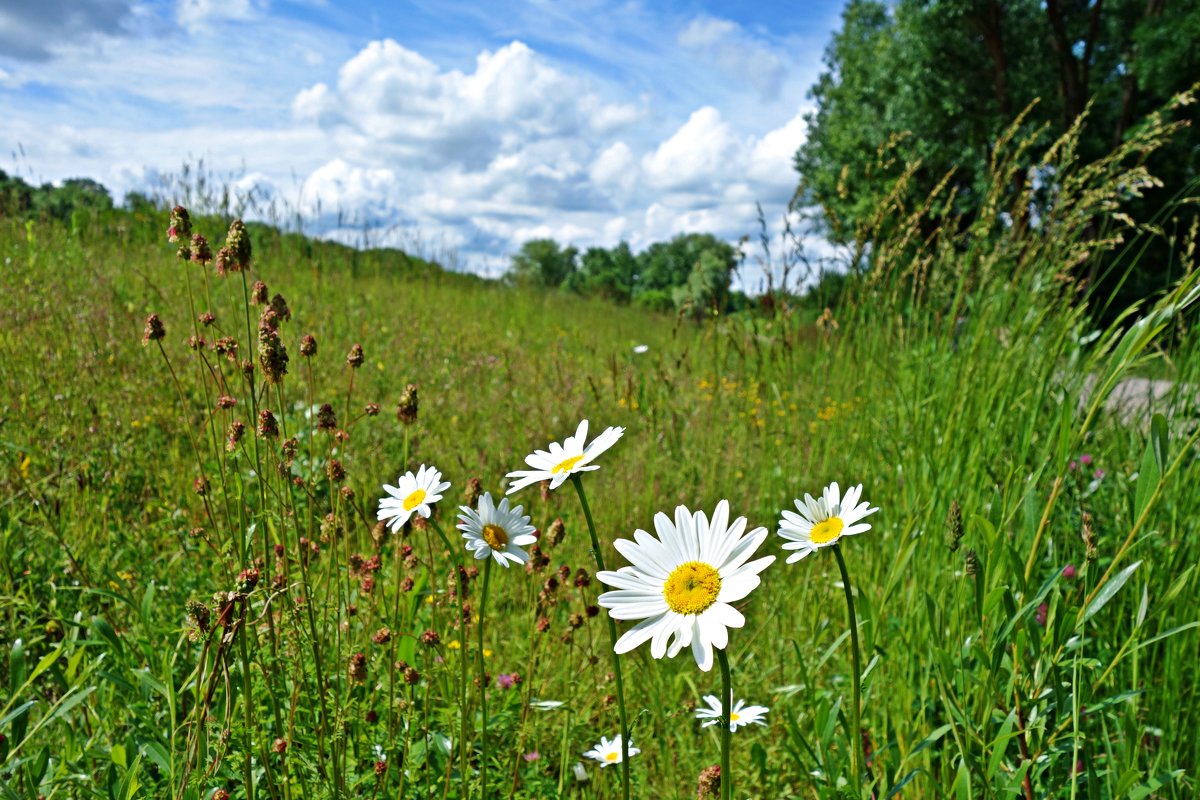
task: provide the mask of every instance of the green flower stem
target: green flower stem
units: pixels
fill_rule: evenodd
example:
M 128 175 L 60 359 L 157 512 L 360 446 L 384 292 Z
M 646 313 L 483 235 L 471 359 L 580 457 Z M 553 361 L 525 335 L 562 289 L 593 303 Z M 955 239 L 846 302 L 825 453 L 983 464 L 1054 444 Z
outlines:
M 480 773 L 480 795 L 483 800 L 487 800 L 487 720 L 486 683 L 484 675 L 484 632 L 485 616 L 493 557 L 489 555 L 485 561 L 483 586 L 479 611 L 477 658 L 479 684 L 479 692 L 481 716 L 479 769 Z
M 731 718 L 733 699 L 731 677 L 727 654 L 725 650 L 718 648 L 716 654 L 720 666 L 722 679 L 721 756 L 720 788 L 722 800 L 729 800 L 732 796 L 732 776 L 730 751 L 731 743 Z
M 615 622 L 610 614 L 605 614 L 610 643 L 610 655 L 615 678 L 622 745 L 622 800 L 630 800 L 630 784 L 629 753 L 630 739 L 620 660 L 615 651 L 615 647 L 618 636 Z M 605 571 L 601 548 L 592 516 L 580 478 L 577 473 L 571 477 L 579 498 L 589 531 L 592 549 L 598 571 Z
M 861 659 L 853 592 L 843 556 L 840 550 L 840 544 L 834 544 L 832 548 L 838 564 L 843 584 L 847 607 L 852 656 L 852 682 L 853 700 L 851 710 L 850 748 L 854 775 L 854 782 L 858 797 L 862 797 L 862 770 L 863 746 L 861 726 Z
M 460 775 L 463 800 L 469 798 L 469 789 L 467 783 L 469 764 L 467 745 L 468 711 L 467 697 L 468 673 L 467 626 L 468 622 L 465 612 L 465 601 L 466 588 L 458 571 L 461 566 L 461 558 L 456 556 L 454 576 L 459 612 L 459 622 L 461 634 L 459 659 L 460 663 L 460 733 L 459 748 Z M 440 525 L 430 516 L 429 521 L 449 551 L 455 553 Z

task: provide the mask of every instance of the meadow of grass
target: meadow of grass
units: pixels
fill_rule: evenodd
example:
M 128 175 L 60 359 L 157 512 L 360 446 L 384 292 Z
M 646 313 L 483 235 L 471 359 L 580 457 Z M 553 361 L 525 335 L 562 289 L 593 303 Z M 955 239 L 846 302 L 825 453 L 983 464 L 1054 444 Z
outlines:
M 1139 159 L 1170 131 L 1152 122 L 1121 151 L 1097 165 L 1073 163 L 1069 138 L 1044 158 L 1056 168 L 1061 193 L 1032 219 L 1002 213 L 1023 206 L 1024 142 L 1000 145 L 987 210 L 967 225 L 950 217 L 946 198 L 912 200 L 900 185 L 883 199 L 846 304 L 816 327 L 788 313 L 686 321 L 568 295 L 513 290 L 389 253 L 362 253 L 253 226 L 250 272 L 225 275 L 178 258 L 165 236 L 168 215 L 79 217 L 69 227 L 0 219 L 0 562 L 0 795 L 7 797 L 620 797 L 620 768 L 601 769 L 581 753 L 619 730 L 607 641 L 584 518 L 571 488 L 516 494 L 543 535 L 537 569 L 492 570 L 483 653 L 489 680 L 486 743 L 475 682 L 476 616 L 481 576 L 460 583 L 451 569 L 459 555 L 424 525 L 381 536 L 373 514 L 385 484 L 420 464 L 436 464 L 453 484 L 434 517 L 449 536 L 469 478 L 497 496 L 528 453 L 572 432 L 581 418 L 627 431 L 584 479 L 608 565 L 623 563 L 611 544 L 680 504 L 710 510 L 723 497 L 754 526 L 775 528 L 781 509 L 830 482 L 863 483 L 874 529 L 841 544 L 854 590 L 862 655 L 863 774 L 854 775 L 850 747 L 852 666 L 842 579 L 829 553 L 772 565 L 745 604 L 747 626 L 729 637 L 735 697 L 770 707 L 766 727 L 740 728 L 732 738 L 736 798 L 856 796 L 893 797 L 1196 797 L 1199 723 L 1197 587 L 1197 355 L 1184 310 L 1198 298 L 1194 227 L 1175 242 L 1182 283 L 1106 330 L 1093 330 L 1076 276 L 1095 254 L 1122 250 L 1135 259 L 1140 235 L 1113 213 L 1121 196 L 1148 184 Z M 717 728 L 700 728 L 693 707 L 720 684 L 684 654 L 656 662 L 645 646 L 621 658 L 636 755 L 630 760 L 634 798 L 694 798 L 700 771 L 719 761 Z M 264 306 L 246 301 L 255 280 L 287 299 L 277 330 L 290 359 L 280 383 L 263 382 L 256 332 Z M 1129 420 L 1105 410 L 1105 397 L 1124 376 L 1149 369 L 1177 382 L 1168 401 Z M 257 365 L 252 378 L 213 345 L 224 336 Z M 231 220 L 200 216 L 192 224 L 217 247 Z M 410 383 L 419 389 L 415 422 L 398 420 L 396 405 Z M 275 414 L 279 438 L 255 436 L 258 411 Z M 166 336 L 142 343 L 148 315 L 159 314 Z M 246 425 L 237 446 L 225 445 L 233 422 Z M 301 355 L 302 335 L 315 337 L 316 355 Z M 784 555 L 774 535 L 763 551 Z

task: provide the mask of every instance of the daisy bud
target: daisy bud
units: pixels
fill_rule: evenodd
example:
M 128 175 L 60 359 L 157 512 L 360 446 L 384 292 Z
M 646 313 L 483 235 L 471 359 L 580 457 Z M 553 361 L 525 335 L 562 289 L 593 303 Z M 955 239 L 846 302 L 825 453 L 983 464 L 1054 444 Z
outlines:
M 416 384 L 408 384 L 401 396 L 398 402 L 397 409 L 397 418 L 403 425 L 409 425 L 416 422 L 418 417 L 419 404 L 418 397 L 418 390 Z
M 205 237 L 198 233 L 191 237 L 190 257 L 192 261 L 202 266 L 206 265 L 213 260 L 213 255 L 209 245 Z
M 365 415 L 368 416 L 373 417 L 378 415 L 380 411 L 380 406 L 376 403 L 367 403 L 364 410 Z
M 259 413 L 257 429 L 257 435 L 261 438 L 276 438 L 280 435 L 277 421 L 272 412 L 268 409 L 262 409 Z
M 157 314 L 151 314 L 146 318 L 143 339 L 143 345 L 147 344 L 151 341 L 157 341 L 162 339 L 165 335 L 165 329 L 161 320 Z
M 957 501 L 952 501 L 946 520 L 946 546 L 952 552 L 956 551 L 959 547 L 964 534 L 961 509 Z
M 337 427 L 336 414 L 332 404 L 326 403 L 320 406 L 317 416 L 317 429 L 326 431 L 333 430 Z
M 706 768 L 700 772 L 698 786 L 698 800 L 717 800 L 720 796 L 720 789 L 721 769 L 719 765 L 713 765 Z
M 252 305 L 266 305 L 268 302 L 268 289 L 265 283 L 261 280 L 257 280 L 253 285 L 250 292 L 250 301 Z
M 309 358 L 316 355 L 317 351 L 317 343 L 314 337 L 310 334 L 306 334 L 301 338 L 299 350 L 302 356 Z
M 348 674 L 351 680 L 358 683 L 365 682 L 367 675 L 367 660 L 366 655 L 360 652 L 352 655 L 349 662 Z
M 472 477 L 467 484 L 464 493 L 464 502 L 467 507 L 471 508 L 475 508 L 482 493 L 481 483 L 478 477 Z
M 347 365 L 354 369 L 360 368 L 364 361 L 364 354 L 361 344 L 355 343 L 350 349 L 346 357 L 346 361 Z

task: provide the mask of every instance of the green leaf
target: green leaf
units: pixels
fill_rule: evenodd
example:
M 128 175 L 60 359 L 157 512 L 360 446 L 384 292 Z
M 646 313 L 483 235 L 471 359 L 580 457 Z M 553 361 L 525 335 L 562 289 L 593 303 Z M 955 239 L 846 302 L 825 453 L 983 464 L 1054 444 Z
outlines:
M 12 643 L 9 660 L 9 670 L 10 692 L 15 696 L 23 688 L 25 681 L 25 655 L 24 645 L 22 639 L 16 639 Z
M 1104 607 L 1128 580 L 1142 562 L 1138 560 L 1125 568 L 1105 584 L 1085 612 L 1082 621 L 1088 620 Z
M 1168 773 L 1163 773 L 1150 779 L 1150 780 L 1130 791 L 1128 795 L 1128 800 L 1142 800 L 1167 785 L 1174 782 L 1185 773 L 1183 769 L 1179 769 Z
M 1166 418 L 1160 413 L 1154 413 L 1151 422 L 1151 444 L 1158 469 L 1160 474 L 1166 471 L 1168 455 L 1168 432 Z
M 930 734 L 913 748 L 909 753 L 906 759 L 911 757 L 934 744 L 947 734 L 953 727 L 949 724 L 944 724 Z
M 1141 517 L 1157 487 L 1161 476 L 1152 441 L 1147 443 L 1139 471 L 1136 488 L 1134 518 L 1137 519 Z

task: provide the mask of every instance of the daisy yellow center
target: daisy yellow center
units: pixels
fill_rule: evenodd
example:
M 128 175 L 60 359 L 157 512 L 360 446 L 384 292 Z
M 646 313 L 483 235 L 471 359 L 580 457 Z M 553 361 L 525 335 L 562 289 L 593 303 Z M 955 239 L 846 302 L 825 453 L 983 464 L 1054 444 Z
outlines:
M 665 581 L 663 595 L 670 609 L 680 614 L 699 614 L 712 605 L 717 599 L 721 585 L 721 578 L 717 570 L 707 564 L 695 560 L 680 565 L 674 569 Z
M 481 536 L 486 543 L 493 549 L 497 549 L 502 550 L 508 545 L 509 539 L 507 532 L 503 527 L 495 524 L 488 524 L 483 527 Z
M 561 472 L 567 472 L 574 468 L 584 457 L 582 454 L 568 458 L 556 465 L 551 469 L 552 474 L 557 474 Z
M 816 544 L 825 544 L 835 540 L 840 536 L 844 526 L 844 524 L 840 517 L 835 516 L 815 524 L 811 532 L 811 540 Z
M 411 511 L 422 503 L 425 499 L 427 495 L 426 490 L 418 488 L 406 497 L 403 502 L 403 506 L 406 511 Z
M 610 752 L 605 755 L 605 760 L 609 762 L 615 762 L 618 760 L 619 756 L 617 752 Z
M 730 717 L 730 722 L 736 722 L 740 720 L 740 716 L 737 712 L 733 712 Z

